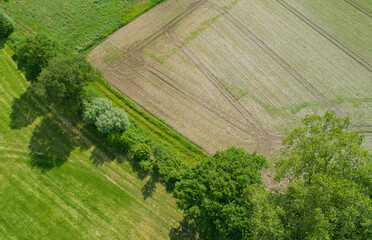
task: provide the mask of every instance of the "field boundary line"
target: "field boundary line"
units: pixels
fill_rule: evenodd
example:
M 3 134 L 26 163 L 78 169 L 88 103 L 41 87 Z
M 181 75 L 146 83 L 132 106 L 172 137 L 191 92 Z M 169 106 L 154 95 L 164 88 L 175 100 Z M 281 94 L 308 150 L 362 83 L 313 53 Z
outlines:
M 300 12 L 295 8 L 283 0 L 274 0 L 277 2 L 302 21 L 326 39 L 345 53 L 355 61 L 365 68 L 370 72 L 372 72 L 372 65 L 366 60 L 356 52 L 341 42 L 336 38 L 331 35 L 312 21 Z

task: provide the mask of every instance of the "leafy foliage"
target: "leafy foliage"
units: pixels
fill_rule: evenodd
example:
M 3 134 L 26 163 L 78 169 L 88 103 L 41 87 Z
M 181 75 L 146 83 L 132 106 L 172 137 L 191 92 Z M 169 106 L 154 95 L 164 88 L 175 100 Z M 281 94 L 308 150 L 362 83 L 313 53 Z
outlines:
M 289 177 L 289 179 L 295 179 L 303 177 L 307 183 L 311 183 L 312 177 L 319 173 L 329 175 L 333 175 L 357 181 L 369 185 L 371 190 L 372 176 L 371 160 L 367 153 L 362 146 L 364 136 L 352 131 L 348 129 L 350 122 L 348 117 L 342 118 L 338 118 L 331 112 L 326 112 L 323 117 L 316 115 L 308 115 L 302 120 L 305 126 L 296 129 L 283 139 L 283 144 L 287 146 L 283 151 L 283 158 L 277 163 L 277 178 Z M 368 174 L 365 169 L 370 169 Z
M 287 192 L 281 200 L 282 205 L 285 210 L 285 215 L 283 218 L 284 226 L 287 226 L 287 234 L 293 239 L 371 239 L 372 235 L 372 203 L 371 199 L 360 191 L 360 185 L 352 181 L 338 177 L 321 174 L 317 174 L 313 176 L 311 185 L 306 184 L 303 180 L 299 179 L 290 185 Z
M 96 79 L 99 77 L 99 73 L 95 70 L 91 64 L 87 62 L 83 56 L 58 56 L 50 61 L 48 65 L 41 73 L 38 79 L 36 86 L 38 94 L 45 98 L 49 102 L 57 106 L 67 107 L 73 110 L 75 110 L 79 108 L 81 104 L 81 95 L 83 88 L 87 83 Z
M 95 123 L 96 126 L 98 131 L 103 134 L 109 134 L 113 132 L 120 132 L 124 131 L 130 126 L 130 122 L 128 117 L 124 110 L 119 108 L 113 108 L 111 109 L 106 111 L 98 116 Z
M 3 39 L 8 37 L 14 30 L 14 23 L 12 19 L 4 13 L 4 11 L 0 9 L 0 39 Z
M 132 146 L 131 147 L 129 151 L 133 158 L 135 160 L 139 162 L 141 161 L 145 161 L 149 159 L 151 154 L 151 150 L 147 143 L 141 142 L 142 143 L 138 143 Z
M 16 55 L 19 67 L 25 70 L 26 75 L 29 79 L 34 80 L 47 65 L 50 60 L 57 55 L 58 51 L 58 46 L 57 42 L 50 40 L 46 35 L 42 34 L 38 34 L 34 36 L 27 36 L 19 41 L 16 46 Z M 60 69 L 63 71 L 64 69 Z
M 88 104 L 87 104 L 85 108 L 82 116 L 84 121 L 85 122 L 89 124 L 95 124 L 96 121 L 99 116 L 107 111 L 111 110 L 113 107 L 111 102 L 105 98 L 100 97 L 93 100 Z
M 82 94 L 83 104 L 86 105 L 88 104 L 95 99 L 101 97 L 100 92 L 99 94 L 96 90 L 89 86 L 87 86 L 83 88 Z
M 153 154 L 156 161 L 155 170 L 159 176 L 163 179 L 169 190 L 174 189 L 176 183 L 182 179 L 183 174 L 187 169 L 187 165 L 182 162 L 175 153 L 170 150 L 166 145 L 162 144 L 158 144 L 153 147 Z
M 246 153 L 243 149 L 231 148 L 225 151 L 216 153 L 213 158 L 209 158 L 200 162 L 193 168 L 186 172 L 180 182 L 176 183 L 174 194 L 178 201 L 178 206 L 192 219 L 194 219 L 200 231 L 200 234 L 203 239 L 212 239 L 216 240 L 221 239 L 247 239 L 251 232 L 250 226 L 252 211 L 252 207 L 243 196 L 250 184 L 261 184 L 261 176 L 259 170 L 266 165 L 266 160 L 264 157 Z

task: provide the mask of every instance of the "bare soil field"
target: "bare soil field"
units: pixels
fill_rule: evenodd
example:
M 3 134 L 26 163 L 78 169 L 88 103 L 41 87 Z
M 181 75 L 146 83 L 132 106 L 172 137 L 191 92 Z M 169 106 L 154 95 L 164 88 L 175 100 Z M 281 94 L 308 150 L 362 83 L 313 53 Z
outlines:
M 371 4 L 360 1 L 317 0 L 313 1 L 297 0 L 200 0 L 169 0 L 150 11 L 118 31 L 88 54 L 90 61 L 103 71 L 106 80 L 124 94 L 210 153 L 232 146 L 240 147 L 268 155 L 280 146 L 280 137 L 300 124 L 300 119 L 307 113 L 321 113 L 331 109 L 341 116 L 350 116 L 354 128 L 366 134 L 366 146 L 371 149 L 372 115 L 372 50 Z

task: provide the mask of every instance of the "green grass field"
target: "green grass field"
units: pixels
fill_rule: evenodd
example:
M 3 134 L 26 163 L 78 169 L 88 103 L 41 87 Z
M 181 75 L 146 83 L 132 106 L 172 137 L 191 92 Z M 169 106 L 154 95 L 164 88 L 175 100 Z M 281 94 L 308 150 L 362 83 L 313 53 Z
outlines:
M 45 109 L 29 88 L 29 85 L 18 71 L 10 56 L 12 51 L 6 47 L 0 51 L 0 182 L 0 239 L 148 239 L 167 239 L 170 231 L 183 214 L 176 208 L 175 201 L 159 182 L 155 184 L 156 189 L 152 197 L 148 197 L 151 193 L 154 183 L 146 177 L 141 179 L 133 166 L 98 139 L 88 130 L 77 124 L 69 121 L 49 109 Z
M 16 1 L 0 1 L 0 8 L 4 9 L 8 15 L 14 19 L 18 28 L 24 32 L 42 32 L 59 41 L 67 47 L 79 50 L 87 50 L 108 35 L 127 23 L 140 14 L 162 1 L 160 0 L 113 0 L 109 1 L 93 0 L 54 1 L 48 0 L 18 0 Z

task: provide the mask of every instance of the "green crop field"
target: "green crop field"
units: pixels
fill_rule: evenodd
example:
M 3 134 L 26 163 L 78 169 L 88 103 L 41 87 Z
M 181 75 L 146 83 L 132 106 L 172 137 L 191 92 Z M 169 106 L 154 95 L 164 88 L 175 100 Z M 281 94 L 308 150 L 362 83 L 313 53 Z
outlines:
M 17 27 L 26 33 L 42 32 L 47 34 L 52 38 L 56 39 L 62 42 L 65 46 L 79 50 L 85 50 L 91 47 L 99 41 L 103 39 L 109 34 L 126 24 L 135 17 L 162 1 L 160 0 L 113 0 L 109 1 L 93 0 L 54 1 L 54 0 L 12 0 L 8 1 L 0 1 L 0 8 L 2 8 L 15 20 Z
M 152 197 L 146 198 L 146 192 L 152 190 L 147 178 L 141 179 L 131 165 L 87 130 L 44 107 L 30 90 L 29 85 L 18 71 L 10 57 L 11 51 L 6 47 L 0 50 L 0 179 L 0 239 L 136 239 L 167 239 L 171 229 L 176 226 L 182 214 L 176 207 L 174 199 L 167 193 L 162 185 L 158 182 Z
M 105 73 L 105 79 L 134 101 L 142 106 L 210 153 L 232 146 L 237 146 L 268 155 L 280 147 L 280 138 L 299 124 L 302 117 L 308 113 L 322 113 L 328 110 L 335 111 L 338 116 L 350 116 L 353 128 L 366 134 L 366 146 L 370 149 L 372 145 L 371 131 L 372 125 L 372 42 L 371 1 L 301 0 L 186 0 L 179 4 L 170 0 L 121 29 L 89 53 L 89 59 Z

